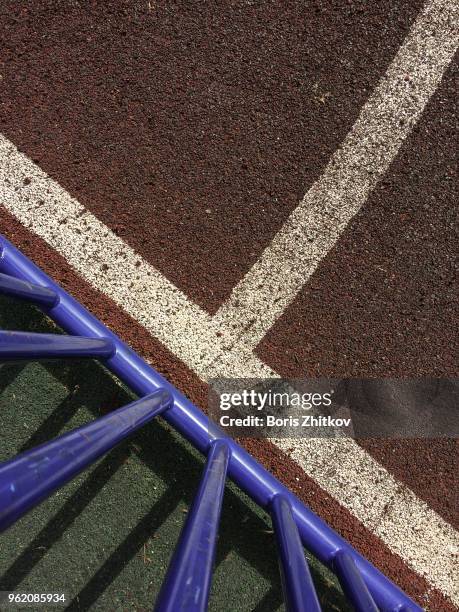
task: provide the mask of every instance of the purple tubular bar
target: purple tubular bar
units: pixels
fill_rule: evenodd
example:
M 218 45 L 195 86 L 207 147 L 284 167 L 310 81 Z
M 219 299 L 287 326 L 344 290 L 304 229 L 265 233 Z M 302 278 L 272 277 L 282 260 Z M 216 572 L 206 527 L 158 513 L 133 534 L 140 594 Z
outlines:
M 305 556 L 304 551 L 292 513 L 289 501 L 281 495 L 274 495 L 271 504 L 271 516 L 276 538 L 279 553 L 282 582 L 287 612 L 322 612 Z
M 183 528 L 155 606 L 155 612 L 174 612 L 178 611 L 197 612 L 205 612 L 208 603 L 219 523 L 230 451 L 227 440 L 216 440 L 211 446 L 199 488 Z
M 148 395 L 160 387 L 169 390 L 175 403 L 164 415 L 164 419 L 206 456 L 213 440 L 224 437 L 221 430 L 175 388 L 74 299 L 62 289 L 4 238 L 0 238 L 0 272 L 52 290 L 59 296 L 59 302 L 46 313 L 69 334 L 111 339 L 115 347 L 115 353 L 103 364 L 141 396 Z M 261 507 L 268 510 L 273 496 L 280 494 L 290 502 L 294 519 L 305 547 L 323 563 L 332 569 L 334 557 L 341 551 L 348 553 L 354 561 L 379 609 L 385 611 L 405 609 L 411 611 L 422 611 L 420 607 L 335 532 L 232 439 L 227 439 L 231 454 L 228 469 L 228 476 Z
M 0 361 L 24 359 L 30 360 L 64 358 L 95 358 L 106 359 L 113 355 L 115 351 L 114 343 L 109 339 L 80 337 L 63 335 L 9 331 L 0 331 Z
M 152 394 L 116 410 L 109 414 L 59 437 L 23 453 L 0 465 L 0 532 L 6 529 L 27 512 L 51 495 L 55 490 L 62 486 L 135 431 L 166 410 L 172 405 L 172 397 L 167 391 L 159 390 Z
M 339 552 L 334 559 L 333 568 L 347 597 L 354 607 L 357 612 L 378 612 L 378 609 L 361 576 L 351 556 L 344 552 Z
M 15 297 L 32 302 L 38 305 L 52 307 L 57 303 L 58 297 L 56 293 L 49 289 L 0 273 L 0 292 Z

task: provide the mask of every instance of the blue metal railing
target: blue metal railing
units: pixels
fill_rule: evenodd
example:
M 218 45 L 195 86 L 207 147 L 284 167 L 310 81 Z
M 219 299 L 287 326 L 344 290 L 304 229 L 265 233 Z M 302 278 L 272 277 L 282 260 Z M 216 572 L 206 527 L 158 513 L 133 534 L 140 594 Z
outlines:
M 320 612 L 321 609 L 299 535 L 293 516 L 289 501 L 281 495 L 275 495 L 272 500 L 270 510 L 278 547 L 280 559 L 281 577 L 286 600 L 286 606 L 288 610 L 307 610 L 311 612 Z
M 154 393 L 55 439 L 25 452 L 10 460 L 0 464 L 0 531 L 6 529 L 23 515 L 85 469 L 120 442 L 155 417 L 163 412 L 172 405 L 172 398 L 167 391 L 158 390 Z
M 155 612 L 175 612 L 179 610 L 206 610 L 209 595 L 218 529 L 230 451 L 229 446 L 225 440 L 216 440 L 211 445 L 201 483 L 186 521 L 172 559 L 155 607 Z
M 280 556 L 281 572 L 287 608 L 290 612 L 320 609 L 303 551 L 302 544 L 337 575 L 345 593 L 357 611 L 413 611 L 422 609 L 326 524 L 232 439 L 228 437 L 182 394 L 4 238 L 0 237 L 0 292 L 35 303 L 70 336 L 13 332 L 0 332 L 0 360 L 69 357 L 96 357 L 142 398 L 92 423 L 20 455 L 0 465 L 0 529 L 4 529 L 127 436 L 159 414 L 207 457 L 201 484 L 179 540 L 156 604 L 156 610 L 206 610 L 219 520 L 226 474 L 258 504 L 271 513 Z

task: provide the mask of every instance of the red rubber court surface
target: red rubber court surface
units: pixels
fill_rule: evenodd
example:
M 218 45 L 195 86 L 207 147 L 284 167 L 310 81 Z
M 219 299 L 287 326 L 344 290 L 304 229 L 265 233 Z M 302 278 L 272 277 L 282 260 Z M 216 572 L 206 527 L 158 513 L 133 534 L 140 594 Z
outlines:
M 448 0 L 359 2 L 220 2 L 200 3 L 130 1 L 100 3 L 4 2 L 0 8 L 4 37 L 1 69 L 0 120 L 0 231 L 202 408 L 207 404 L 207 380 L 213 376 L 456 376 L 458 351 L 456 279 L 457 227 L 454 204 L 457 200 L 456 138 L 457 10 Z M 249 451 L 420 604 L 431 610 L 457 610 L 459 598 L 455 567 L 458 550 L 458 440 L 361 440 L 336 444 L 317 441 L 283 444 L 257 440 L 242 441 Z

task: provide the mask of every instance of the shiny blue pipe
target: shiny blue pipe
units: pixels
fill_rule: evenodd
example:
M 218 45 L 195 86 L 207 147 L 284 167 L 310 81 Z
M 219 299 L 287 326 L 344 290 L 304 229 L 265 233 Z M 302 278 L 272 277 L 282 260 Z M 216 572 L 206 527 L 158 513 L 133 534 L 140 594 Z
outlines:
M 8 295 L 32 302 L 38 305 L 49 307 L 56 305 L 58 298 L 57 294 L 53 290 L 30 283 L 26 281 L 17 279 L 8 275 L 0 273 L 0 293 Z
M 35 333 L 12 331 L 0 331 L 0 361 L 15 360 L 28 360 L 74 358 L 91 358 L 106 359 L 112 356 L 116 350 L 111 339 L 91 338 L 54 334 Z
M 0 464 L 0 531 L 5 530 L 23 515 L 48 497 L 55 491 L 89 466 L 121 441 L 158 415 L 162 413 L 172 405 L 172 397 L 167 391 L 159 390 L 154 393 L 128 405 L 118 409 L 90 423 L 34 448 Z
M 333 568 L 339 580 L 345 594 L 357 612 L 378 612 L 378 609 L 361 576 L 351 556 L 344 552 L 338 552 L 334 559 Z
M 272 500 L 270 511 L 278 548 L 282 582 L 287 612 L 321 612 L 321 608 L 305 556 L 304 551 L 288 500 L 281 495 L 275 495 Z
M 211 446 L 199 488 L 188 515 L 154 608 L 155 612 L 175 612 L 179 611 L 196 612 L 205 612 L 208 602 L 214 561 L 217 536 L 230 450 L 226 441 L 216 440 Z

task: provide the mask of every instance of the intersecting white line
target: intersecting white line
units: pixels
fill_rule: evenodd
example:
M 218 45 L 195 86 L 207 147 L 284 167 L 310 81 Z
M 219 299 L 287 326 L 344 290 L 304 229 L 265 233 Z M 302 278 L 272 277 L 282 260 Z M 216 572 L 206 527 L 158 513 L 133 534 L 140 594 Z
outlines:
M 72 265 L 87 281 L 110 297 L 204 380 L 214 376 L 268 377 L 277 375 L 251 351 L 304 284 L 362 204 L 375 183 L 387 169 L 402 143 L 413 127 L 451 59 L 456 42 L 454 5 L 448 1 L 434 0 L 427 3 L 382 81 L 363 109 L 356 124 L 327 168 L 254 267 L 234 290 L 230 299 L 213 317 L 192 302 L 157 270 L 137 254 L 4 137 L 0 137 L 0 203 L 22 223 L 44 239 Z M 452 599 L 459 601 L 454 575 L 454 554 L 459 548 L 458 533 L 403 484 L 398 482 L 352 440 L 313 439 L 289 442 L 294 458 L 308 475 L 346 507 L 419 573 Z M 382 500 L 389 501 L 396 510 L 388 518 L 382 514 Z M 270 299 L 276 291 L 281 298 L 275 309 Z M 275 279 L 259 291 L 254 288 L 271 277 Z M 405 123 L 400 125 L 401 116 L 395 114 L 403 108 Z M 404 77 L 411 74 L 410 90 Z M 241 302 L 240 308 L 234 304 L 237 294 Z M 245 329 L 254 318 L 254 325 Z
M 331 159 L 323 174 L 313 185 L 255 264 L 233 290 L 229 300 L 216 312 L 216 319 L 245 345 L 254 349 L 312 275 L 321 261 L 335 244 L 350 221 L 358 212 L 379 180 L 386 172 L 402 144 L 411 131 L 441 79 L 454 54 L 458 42 L 457 23 L 458 3 L 442 0 L 436 0 L 427 3 L 381 81 L 363 107 L 357 120 L 347 137 Z

